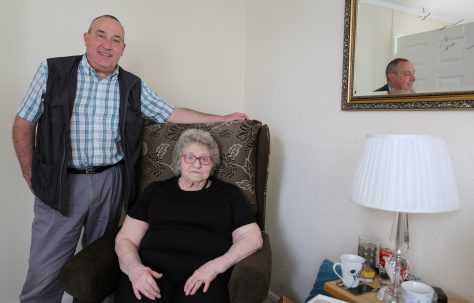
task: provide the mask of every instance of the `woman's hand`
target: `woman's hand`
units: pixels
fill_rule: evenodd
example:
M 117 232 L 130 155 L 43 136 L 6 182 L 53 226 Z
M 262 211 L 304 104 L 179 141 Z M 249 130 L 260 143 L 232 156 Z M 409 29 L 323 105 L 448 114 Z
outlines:
M 199 289 L 204 284 L 203 293 L 207 292 L 208 288 L 209 288 L 210 284 L 221 271 L 221 266 L 218 261 L 214 259 L 206 263 L 196 270 L 191 277 L 189 277 L 185 284 L 184 291 L 186 295 L 194 295 Z
M 233 244 L 225 254 L 206 263 L 196 270 L 190 278 L 186 282 L 184 289 L 186 295 L 194 295 L 203 284 L 204 286 L 203 292 L 207 292 L 211 282 L 213 281 L 218 274 L 223 273 L 242 259 L 250 255 L 262 247 L 263 241 L 260 229 L 256 223 L 250 223 L 235 229 L 232 233 L 232 238 Z
M 141 301 L 141 294 L 152 300 L 157 298 L 161 298 L 160 290 L 155 280 L 161 278 L 163 275 L 141 264 L 138 264 L 130 268 L 128 275 L 132 285 L 134 293 L 137 299 Z

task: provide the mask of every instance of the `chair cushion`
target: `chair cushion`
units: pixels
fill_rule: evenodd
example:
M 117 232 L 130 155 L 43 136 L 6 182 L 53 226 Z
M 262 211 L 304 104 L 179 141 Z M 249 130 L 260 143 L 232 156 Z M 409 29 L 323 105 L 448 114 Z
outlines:
M 173 150 L 176 142 L 183 131 L 190 128 L 196 128 L 208 131 L 212 134 L 219 146 L 221 157 L 221 163 L 214 172 L 214 176 L 223 181 L 236 185 L 241 191 L 247 200 L 255 217 L 257 210 L 255 183 L 256 151 L 258 135 L 262 123 L 255 120 L 213 123 L 209 124 L 173 124 L 169 123 L 157 124 L 148 119 L 144 124 L 143 135 L 142 156 L 137 167 L 139 190 L 140 192 L 152 182 L 167 179 L 174 175 L 170 166 Z M 246 163 L 242 165 L 237 163 Z

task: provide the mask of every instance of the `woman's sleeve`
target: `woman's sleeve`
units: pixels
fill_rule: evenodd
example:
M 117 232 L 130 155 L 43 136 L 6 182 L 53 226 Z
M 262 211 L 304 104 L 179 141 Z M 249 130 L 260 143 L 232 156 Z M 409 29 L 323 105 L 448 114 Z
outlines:
M 255 223 L 255 219 L 247 202 L 242 193 L 235 187 L 233 188 L 232 197 L 233 224 L 232 231 L 240 227 L 251 223 Z
M 147 213 L 149 202 L 153 196 L 153 192 L 155 187 L 154 183 L 152 183 L 138 196 L 134 204 L 130 210 L 128 211 L 128 215 L 133 218 L 139 220 L 143 221 L 148 222 L 148 218 Z

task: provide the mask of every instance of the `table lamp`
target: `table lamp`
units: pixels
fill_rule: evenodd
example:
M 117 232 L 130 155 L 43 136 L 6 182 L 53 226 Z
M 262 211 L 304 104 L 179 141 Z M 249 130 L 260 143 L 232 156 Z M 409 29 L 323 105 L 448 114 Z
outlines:
M 400 274 L 400 262 L 401 254 L 406 252 L 409 243 L 408 226 L 408 213 L 433 213 L 453 211 L 459 207 L 459 201 L 454 173 L 447 147 L 443 139 L 437 136 L 421 135 L 367 135 L 356 172 L 351 195 L 352 202 L 368 207 L 397 213 L 397 228 L 395 242 L 395 268 L 394 277 L 386 292 L 390 293 L 390 298 L 383 302 L 401 302 Z

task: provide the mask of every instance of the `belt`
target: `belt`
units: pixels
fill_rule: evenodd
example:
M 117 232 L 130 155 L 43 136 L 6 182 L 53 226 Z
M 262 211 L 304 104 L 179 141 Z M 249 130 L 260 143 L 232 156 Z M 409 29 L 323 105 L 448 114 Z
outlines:
M 113 167 L 120 163 L 121 163 L 121 161 L 115 164 L 103 166 L 89 167 L 82 169 L 71 168 L 67 168 L 67 173 L 74 174 L 94 174 L 99 173 L 103 171 Z

